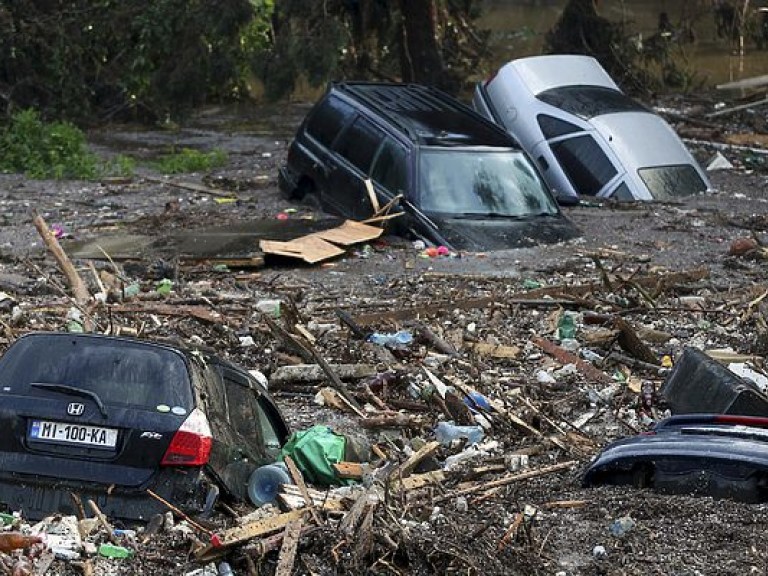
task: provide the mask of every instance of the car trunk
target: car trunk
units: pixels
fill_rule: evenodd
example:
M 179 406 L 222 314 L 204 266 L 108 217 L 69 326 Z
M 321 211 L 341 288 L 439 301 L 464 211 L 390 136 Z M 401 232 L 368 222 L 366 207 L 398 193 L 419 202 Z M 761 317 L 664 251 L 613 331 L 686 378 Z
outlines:
M 41 482 L 85 482 L 112 485 L 130 490 L 146 486 L 160 470 L 163 457 L 174 435 L 192 409 L 192 397 L 186 365 L 181 356 L 164 347 L 93 337 L 43 334 L 27 336 L 12 347 L 0 361 L 0 474 L 5 478 L 34 479 Z

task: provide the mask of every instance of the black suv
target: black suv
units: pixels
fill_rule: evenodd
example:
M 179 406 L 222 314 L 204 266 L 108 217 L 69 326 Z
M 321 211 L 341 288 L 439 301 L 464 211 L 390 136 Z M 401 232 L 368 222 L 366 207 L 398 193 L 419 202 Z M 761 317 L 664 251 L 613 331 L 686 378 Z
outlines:
M 277 460 L 289 430 L 265 389 L 246 371 L 212 354 L 146 341 L 84 334 L 36 333 L 19 338 L 0 359 L 0 502 L 34 520 L 55 512 L 76 513 L 78 506 L 74 499 L 92 498 L 107 515 L 142 521 L 167 508 L 147 493 L 147 489 L 188 512 L 199 513 L 212 506 L 220 494 L 242 500 L 247 499 L 247 481 L 257 466 Z
M 290 199 L 317 198 L 324 209 L 351 219 L 363 220 L 372 216 L 374 207 L 364 181 L 371 179 L 380 207 L 402 193 L 398 208 L 404 215 L 393 220 L 396 231 L 458 249 L 499 249 L 544 242 L 555 242 L 578 236 L 578 229 L 563 216 L 532 162 L 507 133 L 454 98 L 432 87 L 410 84 L 348 82 L 331 84 L 325 94 L 305 118 L 288 150 L 287 163 L 280 169 L 279 182 L 283 194 Z

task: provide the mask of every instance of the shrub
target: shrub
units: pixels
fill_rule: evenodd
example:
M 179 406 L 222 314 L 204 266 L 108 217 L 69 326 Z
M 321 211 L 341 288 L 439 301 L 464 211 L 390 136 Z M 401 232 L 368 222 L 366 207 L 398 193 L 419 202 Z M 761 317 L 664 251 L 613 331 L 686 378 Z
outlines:
M 217 167 L 223 166 L 227 160 L 227 156 L 225 152 L 220 150 L 215 150 L 207 153 L 188 148 L 184 148 L 179 151 L 163 156 L 152 165 L 158 170 L 166 174 L 174 174 L 190 172 L 205 172 Z

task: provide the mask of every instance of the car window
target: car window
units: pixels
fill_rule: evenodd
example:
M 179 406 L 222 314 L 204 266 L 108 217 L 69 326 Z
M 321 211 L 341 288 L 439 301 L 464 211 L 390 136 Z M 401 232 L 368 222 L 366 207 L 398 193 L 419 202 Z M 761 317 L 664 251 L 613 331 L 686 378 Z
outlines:
M 369 121 L 362 117 L 358 117 L 348 129 L 341 134 L 335 146 L 336 150 L 364 173 L 368 174 L 375 153 L 384 137 L 383 132 L 377 128 Z
M 538 99 L 546 103 L 566 111 L 577 116 L 587 119 L 601 115 L 622 112 L 649 112 L 644 106 L 622 93 L 613 89 L 596 86 L 587 86 L 578 85 L 554 88 L 543 92 L 537 95 Z
M 258 422 L 260 423 L 261 433 L 266 449 L 268 455 L 277 459 L 281 448 L 281 435 L 274 423 L 271 415 L 274 414 L 274 410 L 264 398 L 260 397 L 257 401 L 256 406 L 258 414 Z
M 222 372 L 227 399 L 229 421 L 232 426 L 245 438 L 253 442 L 261 442 L 261 428 L 257 404 L 254 392 L 249 386 L 249 381 L 244 375 L 225 367 Z
M 576 132 L 583 132 L 583 129 L 573 124 L 552 116 L 543 114 L 538 114 L 537 119 L 540 127 L 545 138 L 549 139 Z
M 704 191 L 708 188 L 693 165 L 679 165 L 677 166 L 668 166 L 644 168 L 638 170 L 639 175 L 649 190 L 654 199 L 660 200 L 671 199 Z
M 321 103 L 314 109 L 309 117 L 306 130 L 308 134 L 329 148 L 348 118 L 353 114 L 354 110 L 351 106 L 335 97 L 330 96 Z
M 527 156 L 521 151 L 497 151 L 438 149 L 424 149 L 420 156 L 420 206 L 424 211 L 465 215 L 496 214 L 506 216 L 522 216 L 534 214 L 557 214 L 557 208 Z
M 406 191 L 406 169 L 407 153 L 405 149 L 396 142 L 390 138 L 386 138 L 382 144 L 372 166 L 371 174 L 371 178 L 376 182 L 388 190 L 395 194 Z
M 186 364 L 181 355 L 166 348 L 105 338 L 55 335 L 40 335 L 20 340 L 5 353 L 0 364 L 0 397 L 5 393 L 35 396 L 49 396 L 51 392 L 29 385 L 33 383 L 60 384 L 95 392 L 103 403 L 134 406 L 155 410 L 158 405 L 175 406 L 191 410 L 193 402 L 190 378 Z
M 551 143 L 552 150 L 575 189 L 580 195 L 595 195 L 617 174 L 617 170 L 592 136 L 583 135 Z

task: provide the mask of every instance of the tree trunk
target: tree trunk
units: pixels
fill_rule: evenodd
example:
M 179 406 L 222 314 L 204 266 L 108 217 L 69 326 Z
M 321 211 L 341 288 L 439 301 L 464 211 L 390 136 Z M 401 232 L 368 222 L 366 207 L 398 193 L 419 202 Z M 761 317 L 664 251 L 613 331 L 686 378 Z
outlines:
M 437 0 L 400 0 L 400 10 L 402 17 L 401 59 L 402 78 L 406 82 L 415 82 L 442 87 L 445 82 L 444 65 L 439 45 L 437 25 Z

